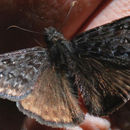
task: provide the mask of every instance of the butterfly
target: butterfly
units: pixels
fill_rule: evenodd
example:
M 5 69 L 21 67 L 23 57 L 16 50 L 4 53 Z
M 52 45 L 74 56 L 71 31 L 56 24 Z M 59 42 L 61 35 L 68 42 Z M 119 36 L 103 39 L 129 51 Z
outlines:
M 113 22 L 90 30 L 82 33 L 75 37 L 70 41 L 66 40 L 63 35 L 54 28 L 53 27 L 45 28 L 44 39 L 47 45 L 47 48 L 38 47 L 34 47 L 0 55 L 0 97 L 6 99 L 16 102 L 18 109 L 28 116 L 36 119 L 39 123 L 54 127 L 71 127 L 79 124 L 83 121 L 85 116 L 80 107 L 78 101 L 78 93 L 80 92 L 83 99 L 85 105 L 89 113 L 95 116 L 101 116 L 108 115 L 112 113 L 118 109 L 130 99 L 130 16 L 117 20 Z

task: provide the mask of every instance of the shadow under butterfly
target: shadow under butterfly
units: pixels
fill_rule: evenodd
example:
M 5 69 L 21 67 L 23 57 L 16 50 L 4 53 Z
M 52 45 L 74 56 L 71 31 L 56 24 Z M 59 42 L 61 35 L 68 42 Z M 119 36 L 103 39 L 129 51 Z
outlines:
M 80 124 L 84 119 L 84 114 L 80 108 L 78 102 L 78 90 L 79 90 L 83 99 L 84 103 L 90 114 L 97 116 L 101 116 L 108 115 L 118 109 L 130 99 L 130 18 L 129 16 L 113 22 L 90 30 L 82 33 L 70 41 L 66 40 L 61 33 L 57 32 L 55 28 L 51 27 L 45 29 L 44 39 L 47 44 L 47 48 L 37 47 L 26 49 L 0 55 L 0 97 L 13 101 L 16 101 L 17 107 L 25 114 L 35 119 L 42 124 L 54 127 L 71 127 Z

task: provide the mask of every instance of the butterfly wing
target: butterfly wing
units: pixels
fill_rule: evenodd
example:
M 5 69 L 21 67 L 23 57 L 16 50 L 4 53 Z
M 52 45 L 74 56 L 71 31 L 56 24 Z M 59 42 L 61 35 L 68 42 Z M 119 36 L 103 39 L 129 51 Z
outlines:
M 38 81 L 36 85 L 37 86 L 32 93 L 28 95 L 25 99 L 22 100 L 17 102 L 17 105 L 20 110 L 21 111 L 27 115 L 33 118 L 34 118 L 42 124 L 48 125 L 54 127 L 64 127 L 73 126 L 78 124 L 83 121 L 84 117 L 84 115 L 80 109 L 78 103 L 78 99 L 74 98 L 77 97 L 71 93 L 73 93 L 72 85 L 68 80 L 64 74 L 57 73 L 54 68 L 50 66 L 50 68 L 46 69 L 42 74 L 38 80 Z
M 76 57 L 77 55 L 77 65 L 80 72 L 76 74 L 76 83 L 77 85 L 80 89 L 82 96 L 86 106 L 88 109 L 89 113 L 96 115 L 105 115 L 109 114 L 117 109 L 130 99 L 130 17 L 127 17 L 122 19 L 112 22 L 114 23 L 107 24 L 100 27 L 95 28 L 89 31 L 83 33 L 78 36 L 74 39 L 73 38 L 72 42 L 75 52 Z
M 130 16 L 129 16 L 113 22 L 109 24 L 104 25 L 96 28 L 92 29 L 89 31 L 82 33 L 73 39 L 72 41 L 75 51 L 76 49 L 76 54 L 77 54 L 83 57 L 84 56 L 92 56 L 98 59 L 105 61 L 109 61 L 112 63 L 120 64 L 122 65 L 124 64 L 129 65 L 127 61 L 129 60 L 130 54 Z
M 17 105 L 20 111 L 21 111 L 27 115 L 32 117 L 39 121 L 40 123 L 45 124 L 51 126 L 63 127 L 72 126 L 78 124 L 84 119 L 84 115 L 80 109 L 79 105 L 75 94 L 74 96 L 71 92 L 72 85 L 67 78 L 59 73 L 56 72 L 54 68 L 51 64 L 46 49 L 38 47 L 33 47 L 35 48 L 26 49 L 10 53 L 5 53 L 7 54 L 0 55 L 0 97 L 15 101 L 17 101 Z
M 0 55 L 0 97 L 15 101 L 19 100 L 25 97 L 33 90 L 35 86 L 35 82 L 36 82 L 40 74 L 40 71 L 43 69 L 47 68 L 48 63 L 47 58 L 48 58 L 47 55 L 45 48 L 35 47 L 33 48 L 25 49 L 18 51 L 10 53 L 8 53 Z

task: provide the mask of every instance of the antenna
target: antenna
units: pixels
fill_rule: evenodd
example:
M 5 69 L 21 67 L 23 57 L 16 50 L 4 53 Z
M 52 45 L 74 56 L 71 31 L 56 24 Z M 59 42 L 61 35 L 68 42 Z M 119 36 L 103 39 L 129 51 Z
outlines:
M 43 35 L 42 33 L 34 31 L 27 29 L 21 27 L 16 25 L 12 25 L 8 27 L 7 30 L 14 28 L 16 28 L 26 32 L 32 33 L 36 34 Z
M 7 30 L 14 28 L 16 28 L 26 32 L 32 33 L 36 34 L 43 35 L 42 33 L 31 30 L 24 28 L 21 27 L 16 25 L 12 25 L 8 27 Z M 60 30 L 64 25 L 68 19 L 72 9 L 75 5 L 77 2 L 77 0 L 74 0 L 71 4 L 71 5 L 69 9 L 66 17 L 61 27 L 60 26 Z
M 8 27 L 7 30 L 14 28 L 16 28 L 26 32 L 32 33 L 40 35 L 44 35 L 42 33 L 34 31 L 20 27 L 16 25 L 12 25 Z M 33 39 L 39 46 L 43 47 L 41 43 L 37 40 L 33 38 Z
M 66 17 L 61 27 L 62 28 L 68 19 L 72 9 L 75 5 L 77 2 L 77 0 L 74 0 L 71 4 L 70 8 L 69 9 Z

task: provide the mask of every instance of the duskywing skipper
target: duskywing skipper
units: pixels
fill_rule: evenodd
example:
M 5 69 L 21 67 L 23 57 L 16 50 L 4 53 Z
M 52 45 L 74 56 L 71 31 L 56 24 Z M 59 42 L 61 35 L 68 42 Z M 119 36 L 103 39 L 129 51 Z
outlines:
M 113 22 L 90 30 L 82 33 L 70 41 L 66 40 L 61 33 L 57 32 L 55 28 L 51 27 L 45 29 L 44 39 L 47 45 L 47 48 L 36 47 L 17 51 L 0 55 L 0 97 L 5 98 L 9 100 L 16 101 L 18 109 L 21 111 L 30 117 L 35 118 L 39 123 L 54 127 L 65 127 L 78 125 L 80 123 L 84 120 L 84 115 L 78 104 L 78 91 L 80 91 L 82 97 L 85 105 L 89 113 L 98 116 L 108 115 L 116 110 L 120 107 L 130 99 L 130 18 L 129 16 Z

